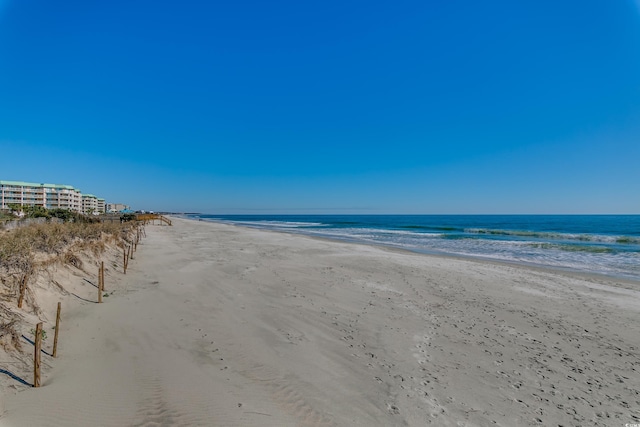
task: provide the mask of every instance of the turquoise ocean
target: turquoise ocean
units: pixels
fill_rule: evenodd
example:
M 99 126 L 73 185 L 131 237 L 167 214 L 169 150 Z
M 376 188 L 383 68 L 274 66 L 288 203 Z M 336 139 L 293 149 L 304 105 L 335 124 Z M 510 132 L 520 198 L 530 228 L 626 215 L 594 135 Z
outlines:
M 268 230 L 283 231 L 359 243 L 399 248 L 421 253 L 450 255 L 485 259 L 598 274 L 640 281 L 640 215 L 214 215 L 198 214 L 189 217 Z

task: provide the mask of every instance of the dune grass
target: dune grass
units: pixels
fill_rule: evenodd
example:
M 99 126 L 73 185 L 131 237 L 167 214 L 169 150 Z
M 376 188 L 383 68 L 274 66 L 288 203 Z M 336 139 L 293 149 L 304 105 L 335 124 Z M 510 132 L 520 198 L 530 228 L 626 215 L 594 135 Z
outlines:
M 64 255 L 71 249 L 80 250 L 90 249 L 97 254 L 103 251 L 106 241 L 118 242 L 129 239 L 129 235 L 135 224 L 129 223 L 47 223 L 43 224 L 35 224 L 0 234 L 0 273 L 19 273 L 30 274 L 36 266 L 35 263 L 36 255 L 43 255 L 49 259 L 57 256 Z
M 21 317 L 15 310 L 17 298 L 22 284 L 27 284 L 30 279 L 53 264 L 68 265 L 83 270 L 83 255 L 92 255 L 96 258 L 106 251 L 108 246 L 120 246 L 133 241 L 137 225 L 135 221 L 122 223 L 78 222 L 34 224 L 8 231 L 0 231 L 0 348 L 7 350 L 20 350 L 19 334 L 17 326 L 21 321 Z M 40 311 L 32 289 L 27 289 L 30 310 L 37 315 Z

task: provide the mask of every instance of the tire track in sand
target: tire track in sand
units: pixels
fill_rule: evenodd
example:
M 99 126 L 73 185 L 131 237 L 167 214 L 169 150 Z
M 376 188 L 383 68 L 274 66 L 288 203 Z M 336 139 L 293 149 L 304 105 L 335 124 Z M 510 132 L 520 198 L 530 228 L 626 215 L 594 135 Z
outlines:
M 265 389 L 272 401 L 286 413 L 296 419 L 298 426 L 311 427 L 334 427 L 338 425 L 326 415 L 320 412 L 313 407 L 300 391 L 301 386 L 296 384 L 295 379 L 283 376 L 273 369 L 268 368 L 263 365 L 254 365 L 252 368 L 239 372 L 246 378 Z

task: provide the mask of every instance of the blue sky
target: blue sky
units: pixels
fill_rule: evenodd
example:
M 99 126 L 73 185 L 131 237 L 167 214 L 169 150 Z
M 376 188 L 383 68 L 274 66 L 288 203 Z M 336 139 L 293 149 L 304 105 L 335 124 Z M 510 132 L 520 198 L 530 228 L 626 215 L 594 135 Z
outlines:
M 213 1 L 111 0 L 106 2 L 25 0 L 0 0 L 0 179 L 67 184 L 137 209 L 240 213 L 640 213 L 640 4 L 637 0 L 437 1 Z

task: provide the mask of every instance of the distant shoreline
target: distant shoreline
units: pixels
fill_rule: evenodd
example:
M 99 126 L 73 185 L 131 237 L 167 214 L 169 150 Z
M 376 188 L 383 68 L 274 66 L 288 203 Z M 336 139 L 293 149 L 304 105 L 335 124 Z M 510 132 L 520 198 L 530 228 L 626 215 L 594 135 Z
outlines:
M 219 220 L 211 218 L 200 218 L 201 221 L 212 222 L 244 228 L 306 236 L 315 239 L 377 247 L 387 250 L 439 257 L 472 261 L 483 263 L 491 263 L 499 265 L 512 266 L 527 268 L 537 271 L 545 271 L 579 277 L 588 279 L 618 282 L 634 289 L 640 289 L 640 278 L 629 277 L 621 275 L 599 273 L 581 270 L 576 268 L 548 265 L 520 260 L 503 260 L 477 255 L 459 254 L 425 250 L 397 246 L 380 242 L 367 242 L 352 238 L 309 233 L 299 229 L 275 229 L 263 227 L 231 223 L 223 219 Z M 198 221 L 198 218 L 180 215 L 175 215 L 179 218 Z M 640 215 L 629 215 L 635 217 L 640 217 Z M 313 215 L 314 217 L 324 215 Z M 290 215 L 294 217 L 300 215 Z

